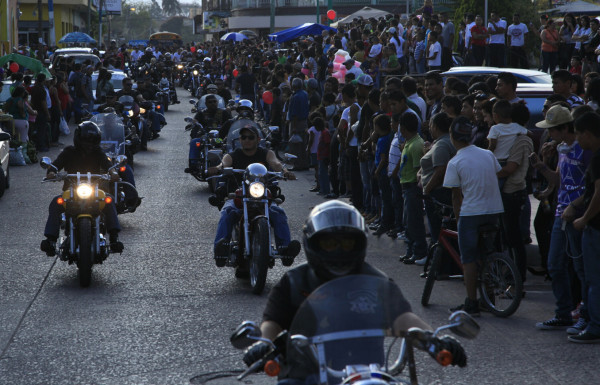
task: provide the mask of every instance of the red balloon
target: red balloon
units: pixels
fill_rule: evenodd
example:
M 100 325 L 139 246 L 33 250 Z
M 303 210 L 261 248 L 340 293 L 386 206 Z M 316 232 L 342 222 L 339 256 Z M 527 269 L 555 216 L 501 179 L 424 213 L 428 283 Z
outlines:
M 273 103 L 273 93 L 270 91 L 265 91 L 262 95 L 262 99 L 264 102 L 265 103 L 269 105 Z
M 191 48 L 190 46 L 190 50 L 192 53 L 196 52 L 196 48 L 197 47 L 193 46 Z
M 233 72 L 233 76 L 236 77 L 238 76 L 239 72 L 237 69 L 234 69 Z
M 334 20 L 336 17 L 336 12 L 334 10 L 331 10 L 327 11 L 327 18 L 330 20 Z
M 19 64 L 15 62 L 14 62 L 10 64 L 9 69 L 12 73 L 15 73 L 19 71 Z

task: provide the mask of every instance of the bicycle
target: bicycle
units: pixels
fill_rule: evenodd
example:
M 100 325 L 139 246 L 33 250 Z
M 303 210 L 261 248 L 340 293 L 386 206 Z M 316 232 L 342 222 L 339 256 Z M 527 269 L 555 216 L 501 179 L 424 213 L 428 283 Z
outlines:
M 479 266 L 478 277 L 478 289 L 485 309 L 499 317 L 507 317 L 513 314 L 518 308 L 523 295 L 523 282 L 514 260 L 509 255 L 509 250 L 504 247 L 504 238 L 500 225 L 482 225 L 479 232 L 479 248 L 484 257 Z M 453 214 L 453 208 L 432 198 L 428 197 L 440 209 L 443 220 L 438 242 L 432 246 L 432 258 L 422 295 L 421 302 L 422 306 L 428 306 L 430 297 L 435 281 L 441 277 L 441 267 L 446 252 L 462 271 L 462 265 L 459 251 L 454 245 L 458 239 L 458 232 L 452 229 L 456 220 Z

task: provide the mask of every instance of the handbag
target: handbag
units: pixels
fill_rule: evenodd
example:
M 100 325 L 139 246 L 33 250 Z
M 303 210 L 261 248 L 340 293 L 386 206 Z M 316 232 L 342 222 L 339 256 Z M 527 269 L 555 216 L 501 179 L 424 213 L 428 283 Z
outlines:
M 65 135 L 69 135 L 70 134 L 70 130 L 66 121 L 64 117 L 61 117 L 59 127 L 61 133 Z
M 26 162 L 23 156 L 22 151 L 23 148 L 24 147 L 20 146 L 16 148 L 10 148 L 9 153 L 9 165 L 12 166 L 25 166 Z

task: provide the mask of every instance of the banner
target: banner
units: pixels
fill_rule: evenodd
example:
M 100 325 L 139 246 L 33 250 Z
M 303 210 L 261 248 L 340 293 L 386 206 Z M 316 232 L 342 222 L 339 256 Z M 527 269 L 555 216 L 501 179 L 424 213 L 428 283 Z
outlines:
M 121 15 L 122 11 L 122 5 L 121 0 L 101 0 L 103 4 L 102 5 L 102 13 L 104 14 Z M 92 0 L 92 4 L 98 9 L 99 7 L 100 0 Z

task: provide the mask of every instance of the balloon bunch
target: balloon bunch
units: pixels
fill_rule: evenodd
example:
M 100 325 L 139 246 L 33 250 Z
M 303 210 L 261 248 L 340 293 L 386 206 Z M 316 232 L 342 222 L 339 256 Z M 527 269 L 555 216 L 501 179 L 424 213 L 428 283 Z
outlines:
M 343 63 L 352 58 L 350 56 L 346 51 L 340 49 L 336 52 L 335 57 L 333 63 L 333 72 L 332 76 L 336 78 L 342 84 L 346 81 L 344 80 L 347 70 Z M 354 67 L 360 67 L 361 63 L 355 60 Z

